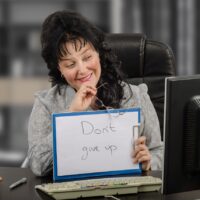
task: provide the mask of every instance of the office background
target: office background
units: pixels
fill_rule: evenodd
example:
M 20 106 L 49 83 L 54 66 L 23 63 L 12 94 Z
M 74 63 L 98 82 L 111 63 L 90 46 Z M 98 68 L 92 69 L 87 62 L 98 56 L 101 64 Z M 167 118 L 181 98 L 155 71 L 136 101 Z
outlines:
M 198 53 L 200 49 L 200 28 L 199 24 L 200 16 L 200 1 L 196 0 L 55 0 L 0 0 L 0 166 L 19 166 L 26 154 L 28 145 L 27 138 L 27 128 L 28 120 L 33 104 L 35 91 L 51 87 L 48 80 L 46 67 L 40 56 L 40 44 L 39 40 L 42 21 L 51 13 L 57 10 L 71 9 L 79 12 L 106 32 L 115 33 L 144 33 L 148 38 L 166 43 L 172 48 L 176 59 L 177 71 L 177 75 L 188 75 L 200 73 L 200 68 L 198 64 L 200 60 Z

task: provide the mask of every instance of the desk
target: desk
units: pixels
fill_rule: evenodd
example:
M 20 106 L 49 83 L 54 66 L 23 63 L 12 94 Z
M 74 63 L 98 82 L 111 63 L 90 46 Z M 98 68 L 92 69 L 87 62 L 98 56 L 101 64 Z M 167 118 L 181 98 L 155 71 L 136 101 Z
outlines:
M 0 200 L 17 200 L 15 199 L 24 200 L 51 200 L 53 199 L 40 191 L 35 190 L 34 187 L 35 185 L 48 182 L 51 182 L 52 177 L 47 177 L 43 178 L 37 177 L 30 171 L 30 169 L 19 168 L 5 167 L 0 167 L 0 176 L 2 176 L 4 180 L 0 182 Z M 122 200 L 181 200 L 193 200 L 200 199 L 200 190 L 196 190 L 196 191 L 181 193 L 174 194 L 170 195 L 163 195 L 159 192 L 140 193 L 131 195 L 125 195 L 117 196 Z M 27 177 L 27 183 L 24 184 L 12 190 L 9 190 L 9 185 L 23 177 Z M 157 177 L 161 176 L 161 172 L 150 172 L 148 175 L 158 176 Z M 108 199 L 102 197 L 100 198 L 96 198 L 94 199 L 100 200 L 104 200 Z M 82 200 L 86 199 L 90 199 L 91 200 L 95 198 L 85 198 Z

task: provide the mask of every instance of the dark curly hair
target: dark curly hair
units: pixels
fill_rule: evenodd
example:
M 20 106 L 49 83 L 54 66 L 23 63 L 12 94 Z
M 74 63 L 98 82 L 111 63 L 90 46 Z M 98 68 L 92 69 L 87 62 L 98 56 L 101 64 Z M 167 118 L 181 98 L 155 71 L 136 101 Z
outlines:
M 84 45 L 88 42 L 94 46 L 95 50 L 99 53 L 101 68 L 101 75 L 97 87 L 104 83 L 106 83 L 105 87 L 101 87 L 98 89 L 97 96 L 103 103 L 105 105 L 114 108 L 119 108 L 124 94 L 123 89 L 123 74 L 120 69 L 121 67 L 121 63 L 108 45 L 105 41 L 105 33 L 87 21 L 84 17 L 77 13 L 72 11 L 57 11 L 46 18 L 42 26 L 41 38 L 42 52 L 42 56 L 46 63 L 49 70 L 49 74 L 50 80 L 54 86 L 56 83 L 59 87 L 64 84 L 69 84 L 62 77 L 58 65 L 60 58 L 67 53 L 65 47 L 66 42 L 72 42 L 81 41 L 80 38 L 84 41 Z M 104 109 L 99 101 L 95 102 L 100 109 Z

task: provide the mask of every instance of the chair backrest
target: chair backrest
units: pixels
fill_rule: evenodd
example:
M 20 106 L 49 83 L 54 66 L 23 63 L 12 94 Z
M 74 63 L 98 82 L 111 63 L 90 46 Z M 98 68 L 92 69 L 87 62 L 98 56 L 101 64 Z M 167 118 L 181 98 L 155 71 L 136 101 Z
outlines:
M 145 35 L 141 34 L 136 34 L 132 33 L 128 34 L 107 34 L 106 39 L 110 46 L 115 52 L 119 59 L 122 63 L 122 68 L 127 75 L 127 82 L 137 85 L 141 83 L 146 83 L 148 87 L 148 92 L 156 110 L 159 119 L 161 130 L 161 136 L 163 139 L 163 126 L 164 104 L 164 95 L 165 77 L 171 76 L 175 76 L 175 61 L 173 53 L 169 46 L 165 44 L 160 42 L 147 39 Z

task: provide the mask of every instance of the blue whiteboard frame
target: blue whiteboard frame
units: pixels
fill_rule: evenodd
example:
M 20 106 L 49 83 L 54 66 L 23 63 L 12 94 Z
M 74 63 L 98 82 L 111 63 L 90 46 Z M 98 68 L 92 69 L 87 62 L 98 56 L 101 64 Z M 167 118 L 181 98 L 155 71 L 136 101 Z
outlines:
M 142 173 L 141 165 L 140 164 L 138 169 L 126 170 L 109 171 L 103 172 L 88 173 L 71 175 L 60 176 L 58 175 L 57 160 L 57 150 L 56 131 L 56 119 L 57 117 L 70 116 L 90 115 L 92 115 L 109 113 L 132 112 L 138 112 L 138 124 L 140 124 L 141 120 L 140 112 L 141 112 L 139 107 L 135 108 L 119 109 L 100 110 L 96 111 L 71 112 L 67 113 L 53 113 L 52 116 L 52 120 L 53 140 L 53 180 L 57 182 L 72 180 L 76 180 L 89 178 L 100 177 L 123 175 L 138 175 Z

